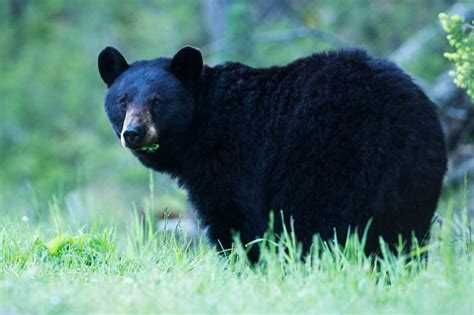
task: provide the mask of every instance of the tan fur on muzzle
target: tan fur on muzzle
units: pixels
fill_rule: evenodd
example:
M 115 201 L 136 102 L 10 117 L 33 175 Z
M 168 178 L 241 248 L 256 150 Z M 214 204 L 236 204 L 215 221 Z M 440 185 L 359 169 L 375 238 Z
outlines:
M 156 143 L 158 139 L 158 131 L 154 125 L 152 120 L 151 113 L 147 109 L 132 107 L 127 110 L 122 129 L 121 134 L 121 143 L 124 148 L 126 148 L 124 137 L 124 133 L 130 125 L 138 125 L 145 129 L 146 131 L 144 142 L 145 146 Z

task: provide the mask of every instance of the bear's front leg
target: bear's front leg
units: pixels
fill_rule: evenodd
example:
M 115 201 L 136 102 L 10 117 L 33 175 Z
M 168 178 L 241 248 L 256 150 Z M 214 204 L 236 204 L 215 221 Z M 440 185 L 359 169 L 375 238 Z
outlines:
M 216 222 L 216 223 L 208 225 L 207 235 L 212 244 L 216 245 L 216 249 L 225 255 L 229 254 L 231 249 L 233 248 L 233 235 L 238 236 L 243 245 L 247 251 L 249 260 L 254 263 L 258 261 L 259 257 L 259 249 L 257 244 L 250 245 L 248 248 L 247 244 L 256 239 L 262 236 L 265 231 L 264 228 L 253 226 L 239 227 L 234 224 L 232 225 L 224 225 L 221 223 Z
M 240 195 L 238 199 L 235 195 L 225 194 L 215 194 L 213 198 L 209 198 L 209 194 L 198 194 L 207 198 L 196 198 L 191 194 L 191 201 L 194 205 L 201 220 L 203 225 L 207 228 L 207 235 L 211 243 L 216 246 L 217 250 L 221 251 L 225 254 L 232 248 L 234 235 L 238 235 L 241 241 L 244 246 L 257 238 L 262 237 L 267 228 L 267 216 L 263 215 L 260 208 L 261 203 L 257 202 L 251 198 L 243 198 Z M 253 245 L 249 250 L 249 258 L 252 262 L 256 262 L 259 258 L 258 245 Z

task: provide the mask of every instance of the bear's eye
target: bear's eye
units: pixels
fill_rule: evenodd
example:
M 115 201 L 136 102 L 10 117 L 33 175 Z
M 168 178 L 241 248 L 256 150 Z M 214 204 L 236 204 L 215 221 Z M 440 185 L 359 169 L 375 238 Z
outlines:
M 127 95 L 123 96 L 122 98 L 120 98 L 119 102 L 119 106 L 122 108 L 126 108 L 127 106 L 128 100 L 128 96 Z
M 154 96 L 152 99 L 153 106 L 154 105 L 161 105 L 163 104 L 163 100 L 158 96 Z

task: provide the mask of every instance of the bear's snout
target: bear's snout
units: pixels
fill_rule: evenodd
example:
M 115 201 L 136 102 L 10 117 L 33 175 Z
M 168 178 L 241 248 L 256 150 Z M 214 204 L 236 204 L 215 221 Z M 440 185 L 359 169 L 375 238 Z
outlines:
M 152 121 L 151 116 L 148 110 L 142 109 L 138 109 L 131 108 L 127 112 L 125 117 L 121 134 L 121 142 L 124 147 L 128 148 L 133 150 L 148 146 L 156 143 L 158 139 L 158 132 Z

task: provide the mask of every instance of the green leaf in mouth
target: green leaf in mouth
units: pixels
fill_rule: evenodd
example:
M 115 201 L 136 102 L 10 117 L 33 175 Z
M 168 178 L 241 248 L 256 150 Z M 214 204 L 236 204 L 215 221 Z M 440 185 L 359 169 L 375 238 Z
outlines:
M 142 151 L 147 153 L 151 153 L 155 152 L 159 148 L 159 144 L 150 144 L 152 145 L 145 146 L 140 148 L 139 151 Z

